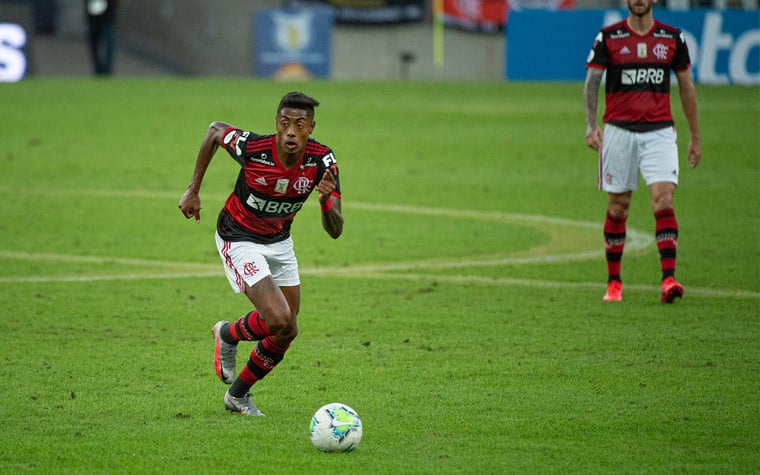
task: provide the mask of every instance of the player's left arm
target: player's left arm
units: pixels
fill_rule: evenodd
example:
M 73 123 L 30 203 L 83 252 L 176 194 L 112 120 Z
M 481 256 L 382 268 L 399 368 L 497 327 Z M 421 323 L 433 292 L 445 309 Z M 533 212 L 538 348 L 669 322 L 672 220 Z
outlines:
M 595 67 L 589 67 L 584 85 L 584 101 L 586 121 L 586 144 L 591 148 L 598 151 L 600 149 L 603 135 L 602 130 L 599 126 L 597 120 L 597 108 L 599 91 L 602 80 L 603 69 Z
M 679 94 L 683 112 L 687 122 L 690 133 L 690 138 L 687 150 L 687 160 L 692 169 L 699 164 L 701 157 L 701 141 L 698 121 L 696 91 L 691 76 L 690 71 L 687 67 L 686 69 L 675 72 L 679 87 Z
M 322 225 L 325 230 L 333 239 L 337 239 L 342 233 L 344 220 L 342 215 L 340 195 L 336 192 L 337 184 L 336 179 L 329 170 L 325 170 L 317 187 L 318 194 L 322 218 Z

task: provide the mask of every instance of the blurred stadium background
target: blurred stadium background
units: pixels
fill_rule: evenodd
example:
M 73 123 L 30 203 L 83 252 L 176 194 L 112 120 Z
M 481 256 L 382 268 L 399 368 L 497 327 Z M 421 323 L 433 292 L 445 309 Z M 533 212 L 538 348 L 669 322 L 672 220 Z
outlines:
M 188 0 L 121 0 L 117 21 L 117 46 L 113 74 L 124 76 L 175 75 L 239 77 L 257 75 L 254 54 L 257 40 L 253 20 L 255 12 L 305 4 L 357 9 L 365 11 L 390 9 L 411 13 L 413 18 L 376 22 L 335 20 L 331 27 L 329 78 L 353 80 L 390 80 L 397 79 L 504 80 L 507 43 L 504 24 L 491 24 L 494 10 L 547 9 L 619 9 L 625 6 L 625 0 L 439 0 L 301 0 L 224 0 L 220 1 Z M 0 23 L 11 21 L 21 24 L 26 30 L 27 76 L 77 76 L 91 74 L 92 67 L 86 42 L 86 22 L 82 0 L 0 0 Z M 701 8 L 751 10 L 757 15 L 758 0 L 660 0 L 658 9 L 684 10 Z M 445 13 L 445 39 L 436 61 L 435 10 L 437 4 Z M 594 31 L 587 31 L 585 37 L 591 38 Z M 537 35 L 552 33 L 537 31 Z

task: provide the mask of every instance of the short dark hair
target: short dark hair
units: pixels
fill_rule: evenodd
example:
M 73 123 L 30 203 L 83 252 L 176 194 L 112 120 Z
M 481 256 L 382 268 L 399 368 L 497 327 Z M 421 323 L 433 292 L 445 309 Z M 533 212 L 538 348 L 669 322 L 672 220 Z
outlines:
M 277 114 L 279 114 L 283 108 L 288 108 L 305 110 L 308 116 L 314 117 L 314 108 L 320 105 L 319 101 L 300 92 L 291 92 L 282 97 L 277 110 Z

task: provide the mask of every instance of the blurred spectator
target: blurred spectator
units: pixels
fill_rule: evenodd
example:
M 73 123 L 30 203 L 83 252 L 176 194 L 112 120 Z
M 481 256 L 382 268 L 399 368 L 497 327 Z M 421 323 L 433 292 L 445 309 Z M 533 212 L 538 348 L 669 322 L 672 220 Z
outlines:
M 95 72 L 98 75 L 112 75 L 113 60 L 115 49 L 115 34 L 116 12 L 119 0 L 84 0 L 85 8 L 88 24 L 89 44 Z
M 56 32 L 56 25 L 58 13 L 58 6 L 56 0 L 34 0 L 33 5 L 34 25 L 36 33 L 42 35 L 54 35 Z

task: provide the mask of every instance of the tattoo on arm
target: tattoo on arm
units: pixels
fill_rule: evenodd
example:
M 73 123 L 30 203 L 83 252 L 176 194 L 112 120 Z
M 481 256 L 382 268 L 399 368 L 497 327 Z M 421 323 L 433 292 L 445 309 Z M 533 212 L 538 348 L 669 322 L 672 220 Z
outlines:
M 602 78 L 602 71 L 596 68 L 589 68 L 587 74 L 584 89 L 584 97 L 587 129 L 592 128 L 596 126 L 596 119 L 598 100 L 598 94 Z

